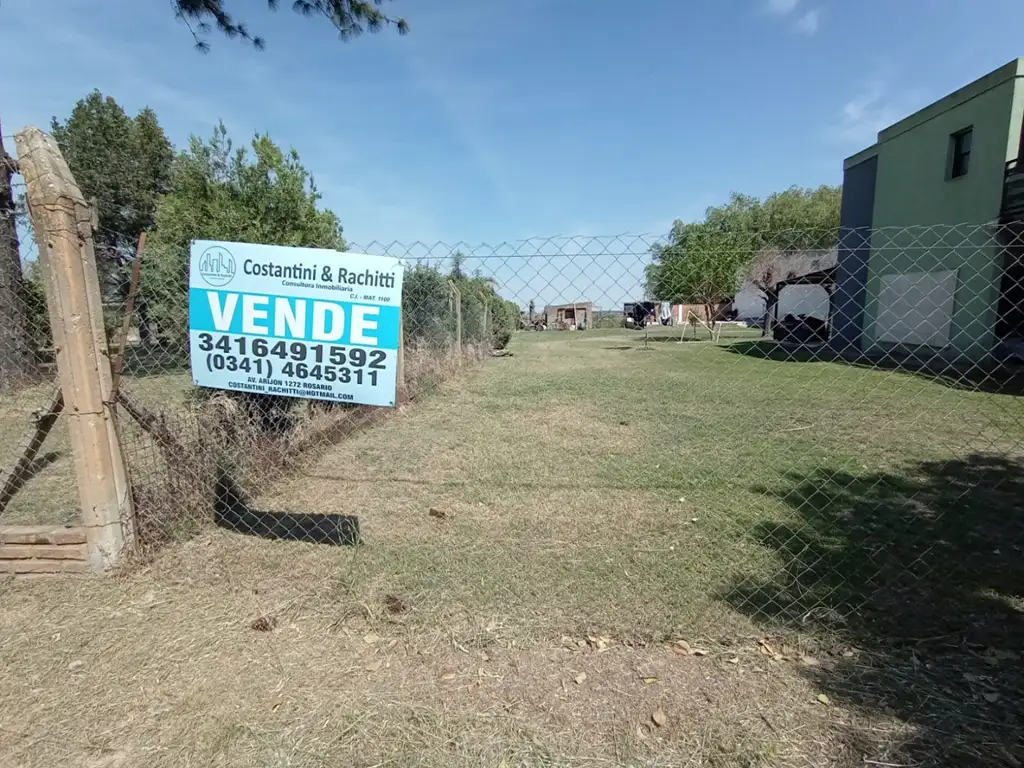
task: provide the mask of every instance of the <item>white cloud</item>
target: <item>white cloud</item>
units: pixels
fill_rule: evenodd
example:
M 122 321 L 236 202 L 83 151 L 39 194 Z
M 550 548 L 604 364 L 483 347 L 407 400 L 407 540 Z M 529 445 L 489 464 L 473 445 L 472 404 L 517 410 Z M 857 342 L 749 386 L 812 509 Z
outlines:
M 876 141 L 878 132 L 901 119 L 906 113 L 895 104 L 893 99 L 887 94 L 883 84 L 876 82 L 866 87 L 858 94 L 843 104 L 839 121 L 830 129 L 830 137 L 837 142 L 845 145 L 868 146 Z
M 784 16 L 788 15 L 794 11 L 800 0 L 768 0 L 767 9 L 775 15 Z
M 816 9 L 812 9 L 802 14 L 796 23 L 796 30 L 800 33 L 809 36 L 813 36 L 818 30 L 820 22 L 820 10 Z
M 767 0 L 766 10 L 770 14 L 781 18 L 794 19 L 793 30 L 798 33 L 809 37 L 815 35 L 819 29 L 821 18 L 821 11 L 817 8 L 810 8 L 804 11 L 799 7 L 801 0 Z

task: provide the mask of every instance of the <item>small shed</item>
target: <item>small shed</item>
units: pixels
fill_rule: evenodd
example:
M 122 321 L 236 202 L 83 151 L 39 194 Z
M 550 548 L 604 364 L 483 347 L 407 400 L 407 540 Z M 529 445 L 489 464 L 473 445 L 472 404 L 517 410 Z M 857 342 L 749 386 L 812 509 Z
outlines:
M 591 302 L 574 302 L 574 303 L 546 306 L 544 310 L 544 317 L 545 323 L 549 329 L 561 329 L 575 330 L 592 326 L 593 307 Z

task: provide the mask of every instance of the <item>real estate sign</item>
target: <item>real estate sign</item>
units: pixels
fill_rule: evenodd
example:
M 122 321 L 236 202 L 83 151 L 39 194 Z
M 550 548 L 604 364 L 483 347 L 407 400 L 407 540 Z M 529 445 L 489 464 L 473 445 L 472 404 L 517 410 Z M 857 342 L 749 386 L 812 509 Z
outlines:
M 194 240 L 191 247 L 189 314 L 191 372 L 196 385 L 220 389 L 382 406 L 395 406 L 404 268 L 397 259 L 319 249 Z

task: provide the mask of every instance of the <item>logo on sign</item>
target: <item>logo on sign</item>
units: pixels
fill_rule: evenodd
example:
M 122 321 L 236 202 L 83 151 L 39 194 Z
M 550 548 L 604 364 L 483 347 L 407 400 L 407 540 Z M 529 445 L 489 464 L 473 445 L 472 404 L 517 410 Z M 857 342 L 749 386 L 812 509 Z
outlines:
M 200 256 L 198 266 L 199 274 L 206 283 L 215 287 L 221 287 L 227 285 L 234 278 L 236 271 L 235 259 L 227 249 L 221 246 L 210 246 Z

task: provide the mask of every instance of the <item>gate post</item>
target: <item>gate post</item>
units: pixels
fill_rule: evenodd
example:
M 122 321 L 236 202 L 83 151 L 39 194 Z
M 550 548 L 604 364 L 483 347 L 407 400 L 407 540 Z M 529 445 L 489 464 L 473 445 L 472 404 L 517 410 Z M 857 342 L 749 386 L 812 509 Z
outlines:
M 112 378 L 92 236 L 92 213 L 53 137 L 32 126 L 16 133 L 15 140 L 21 169 L 27 188 L 27 200 L 43 270 L 59 380 L 65 403 L 63 414 L 68 423 L 83 524 L 86 529 L 90 567 L 100 573 L 117 565 L 134 543 L 134 518 L 131 494 L 111 401 Z

